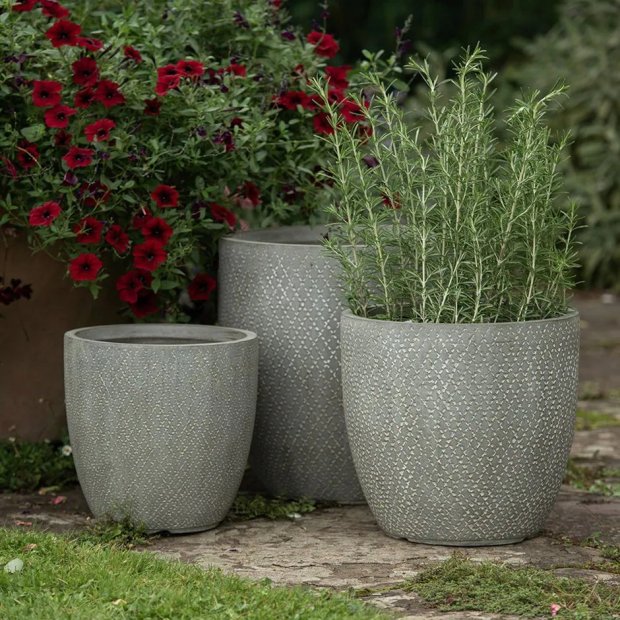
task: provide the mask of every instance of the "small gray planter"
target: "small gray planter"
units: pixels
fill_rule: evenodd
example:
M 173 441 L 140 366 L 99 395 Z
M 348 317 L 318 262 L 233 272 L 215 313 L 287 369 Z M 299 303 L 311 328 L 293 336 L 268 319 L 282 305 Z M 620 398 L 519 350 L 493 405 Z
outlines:
M 579 335 L 579 319 L 576 311 L 555 319 L 517 323 L 475 324 L 433 324 L 403 323 L 359 318 L 345 311 L 341 327 L 342 368 L 345 417 L 355 464 L 367 501 L 380 527 L 389 535 L 423 543 L 453 545 L 485 545 L 515 543 L 539 532 L 553 505 L 563 477 L 572 440 L 576 406 Z
M 78 329 L 65 334 L 65 382 L 68 425 L 78 477 L 89 507 L 95 516 L 129 517 L 144 524 L 149 531 L 192 532 L 213 528 L 224 518 L 237 493 L 247 461 L 254 421 L 257 384 L 258 342 L 253 332 L 198 325 L 145 324 L 141 325 L 115 325 Z
M 342 406 L 339 360 L 339 320 L 344 306 L 339 288 L 337 263 L 325 256 L 321 243 L 324 228 L 290 227 L 240 233 L 224 238 L 220 245 L 219 294 L 219 322 L 223 325 L 251 329 L 258 334 L 260 341 L 259 387 L 256 424 L 250 459 L 252 470 L 269 493 L 293 498 L 304 497 L 342 502 L 361 502 L 363 497 L 355 472 L 347 439 Z

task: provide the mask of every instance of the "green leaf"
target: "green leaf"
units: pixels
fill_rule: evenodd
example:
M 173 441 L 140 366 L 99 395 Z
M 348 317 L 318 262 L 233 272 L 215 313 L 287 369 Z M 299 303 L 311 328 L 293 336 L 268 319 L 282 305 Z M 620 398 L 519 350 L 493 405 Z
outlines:
M 45 134 L 45 126 L 42 124 L 37 124 L 31 126 L 22 128 L 20 132 L 29 142 L 36 142 L 42 138 Z

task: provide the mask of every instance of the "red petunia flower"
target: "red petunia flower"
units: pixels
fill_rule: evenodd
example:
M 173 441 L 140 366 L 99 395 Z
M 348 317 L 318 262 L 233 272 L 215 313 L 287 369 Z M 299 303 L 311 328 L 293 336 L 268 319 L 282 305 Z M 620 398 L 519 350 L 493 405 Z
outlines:
M 145 115 L 156 116 L 160 114 L 160 109 L 162 104 L 161 100 L 157 98 L 152 98 L 154 99 L 144 100 L 145 106 L 144 113 Z
M 313 123 L 314 131 L 319 134 L 324 134 L 328 135 L 334 133 L 334 129 L 331 124 L 328 114 L 322 112 L 317 114 L 313 118 Z
M 397 193 L 395 193 L 393 199 L 386 194 L 382 192 L 382 204 L 387 207 L 393 209 L 397 210 L 403 208 L 400 200 L 400 195 Z
M 137 301 L 139 292 L 152 284 L 152 276 L 148 271 L 140 270 L 132 270 L 119 277 L 115 284 L 120 300 L 131 304 Z
M 111 193 L 109 187 L 98 181 L 90 183 L 83 183 L 78 190 L 78 195 L 84 206 L 90 209 L 102 204 L 106 204 L 108 202 Z
M 204 66 L 201 62 L 193 60 L 180 60 L 176 65 L 177 70 L 183 77 L 192 78 L 196 79 L 202 76 L 205 72 Z
M 71 144 L 72 138 L 72 134 L 68 132 L 63 129 L 59 130 L 54 136 L 54 142 L 56 147 L 63 148 L 68 148 Z
M 145 223 L 152 217 L 152 213 L 146 208 L 142 207 L 132 218 L 132 227 L 137 230 L 141 230 Z
M 329 66 L 325 68 L 325 71 L 329 85 L 333 88 L 340 90 L 345 90 L 350 85 L 347 79 L 347 75 L 352 67 L 348 65 L 343 65 L 341 66 Z
M 120 254 L 124 254 L 129 248 L 130 240 L 128 235 L 123 230 L 121 226 L 117 224 L 113 224 L 107 232 L 104 238 L 106 242 Z
M 236 127 L 240 127 L 239 128 L 243 127 L 244 123 L 243 119 L 239 117 L 235 117 L 231 120 L 230 124 L 230 128 L 233 129 Z
M 101 80 L 98 84 L 95 93 L 95 99 L 103 104 L 107 109 L 125 103 L 125 98 L 119 90 L 119 85 L 109 80 Z
M 77 46 L 88 50 L 93 52 L 98 51 L 103 48 L 104 44 L 101 40 L 95 38 L 89 37 L 78 37 L 77 42 Z
M 307 42 L 315 46 L 315 53 L 320 56 L 328 58 L 334 57 L 338 52 L 340 48 L 339 45 L 332 35 L 316 31 L 311 31 L 306 38 Z
M 44 35 L 51 41 L 53 47 L 72 46 L 78 45 L 78 38 L 81 31 L 81 26 L 68 20 L 60 19 L 53 24 Z
M 21 141 L 18 145 L 18 149 L 16 157 L 18 162 L 22 168 L 27 170 L 33 168 L 38 162 L 40 155 L 36 144 L 25 141 Z
M 110 136 L 110 131 L 116 127 L 116 123 L 110 119 L 103 118 L 88 125 L 84 128 L 84 133 L 88 142 L 101 142 L 109 140 Z
M 208 203 L 210 210 L 211 216 L 213 220 L 219 222 L 223 222 L 227 224 L 231 230 L 235 227 L 237 220 L 236 216 L 228 209 L 216 203 Z
M 145 290 L 141 290 L 137 296 L 137 302 L 130 304 L 130 308 L 133 314 L 136 318 L 143 318 L 157 312 L 158 310 L 157 299 L 156 295 L 153 291 Z
M 18 12 L 25 12 L 32 11 L 36 6 L 39 0 L 16 0 L 16 3 L 12 5 L 12 10 Z
M 93 155 L 94 151 L 91 149 L 72 146 L 67 153 L 62 159 L 64 160 L 68 167 L 72 169 L 89 166 L 92 162 Z
M 29 214 L 29 224 L 32 226 L 50 226 L 53 221 L 59 216 L 62 210 L 59 203 L 54 201 L 49 201 L 41 205 L 32 209 Z
M 74 105 L 75 107 L 84 109 L 90 107 L 96 100 L 95 95 L 95 91 L 91 88 L 86 88 L 78 91 L 74 97 Z
M 150 272 L 154 271 L 167 260 L 167 253 L 163 246 L 160 242 L 150 239 L 141 244 L 135 246 L 133 250 L 134 266 L 139 269 L 143 269 Z
M 93 253 L 82 253 L 71 261 L 69 265 L 69 276 L 75 281 L 91 281 L 95 280 L 103 265 L 102 261 Z
M 300 106 L 305 109 L 310 109 L 314 107 L 314 105 L 311 97 L 302 91 L 287 91 L 275 98 L 276 104 L 287 110 L 296 110 L 298 106 Z
M 101 242 L 102 233 L 104 226 L 103 222 L 93 217 L 85 217 L 78 223 L 73 226 L 73 232 L 76 233 L 76 242 L 84 244 L 96 244 Z
M 150 219 L 146 220 L 141 229 L 141 232 L 146 240 L 154 240 L 159 242 L 165 246 L 174 232 L 172 228 L 163 218 L 151 217 Z
M 243 65 L 232 63 L 227 67 L 225 68 L 225 72 L 233 75 L 242 77 L 246 77 L 247 73 L 247 68 Z
M 205 301 L 209 299 L 216 287 L 216 279 L 212 276 L 206 273 L 202 273 L 195 276 L 188 287 L 188 292 L 189 296 L 192 301 Z
M 140 53 L 137 49 L 132 46 L 127 46 L 123 47 L 123 52 L 125 57 L 133 61 L 137 64 L 141 63 L 143 59 Z
M 359 122 L 365 120 L 365 115 L 363 110 L 361 106 L 354 101 L 346 99 L 341 103 L 340 112 L 347 123 Z
M 43 15 L 53 18 L 60 19 L 70 16 L 70 11 L 65 7 L 58 2 L 54 0 L 40 0 L 40 3 L 42 10 Z
M 171 90 L 178 87 L 180 83 L 181 75 L 169 75 L 164 77 L 158 78 L 155 89 L 155 93 L 159 96 L 164 96 Z
M 99 78 L 99 72 L 97 64 L 95 60 L 87 57 L 84 57 L 72 63 L 73 73 L 73 82 L 76 84 L 87 87 L 94 86 L 97 82 Z
M 2 171 L 12 178 L 14 179 L 19 176 L 18 172 L 14 164 L 7 158 L 3 156 L 0 156 L 0 159 L 4 165 L 4 169 Z
M 62 84 L 56 81 L 41 80 L 43 81 L 35 80 L 33 84 L 32 100 L 34 105 L 38 107 L 52 107 L 61 103 L 61 92 L 63 88 Z
M 159 184 L 150 195 L 159 208 L 172 207 L 177 207 L 178 203 L 179 193 L 175 187 L 163 184 Z
M 260 189 L 253 182 L 247 181 L 237 189 L 237 203 L 241 208 L 250 209 L 255 207 L 261 204 Z
M 51 128 L 66 128 L 69 123 L 69 118 L 78 112 L 74 109 L 64 105 L 57 105 L 47 110 L 44 115 L 45 124 Z
M 164 78 L 180 76 L 182 74 L 177 66 L 173 64 L 169 64 L 164 66 L 157 69 L 158 79 L 164 79 Z

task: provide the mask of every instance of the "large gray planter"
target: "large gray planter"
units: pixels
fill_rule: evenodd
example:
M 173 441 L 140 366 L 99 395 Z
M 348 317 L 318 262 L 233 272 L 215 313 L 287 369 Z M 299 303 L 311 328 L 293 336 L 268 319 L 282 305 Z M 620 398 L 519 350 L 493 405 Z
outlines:
M 390 535 L 424 543 L 454 545 L 505 544 L 520 541 L 539 532 L 553 505 L 563 477 L 572 440 L 576 405 L 579 332 L 579 320 L 576 311 L 556 319 L 516 323 L 476 324 L 433 324 L 403 323 L 359 318 L 346 311 L 342 317 L 341 336 L 344 405 L 346 422 L 356 468 L 369 505 L 380 527 Z
M 219 322 L 223 325 L 251 329 L 258 334 L 260 341 L 259 389 L 255 430 L 250 459 L 252 471 L 269 493 L 290 497 L 305 497 L 342 502 L 360 502 L 363 497 L 354 469 L 346 434 L 342 404 L 339 361 L 339 321 L 343 306 L 338 279 L 338 264 L 325 256 L 321 243 L 323 228 L 290 227 L 240 233 L 224 238 L 220 245 L 219 296 Z
M 245 331 L 197 325 L 145 324 L 141 325 L 112 325 L 74 330 L 65 334 L 65 382 L 68 425 L 78 477 L 89 507 L 95 516 L 129 517 L 144 524 L 149 531 L 191 532 L 214 528 L 226 515 L 238 490 L 247 461 L 254 421 L 257 383 L 258 343 L 255 334 Z

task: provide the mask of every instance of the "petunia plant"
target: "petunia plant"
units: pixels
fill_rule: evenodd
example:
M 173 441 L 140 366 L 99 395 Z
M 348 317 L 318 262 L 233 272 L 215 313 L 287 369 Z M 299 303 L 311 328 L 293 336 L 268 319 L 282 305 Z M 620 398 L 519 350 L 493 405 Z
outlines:
M 120 299 L 135 318 L 185 320 L 188 308 L 211 303 L 217 284 L 213 275 L 218 236 L 233 229 L 313 221 L 330 188 L 320 173 L 329 164 L 319 136 L 333 131 L 320 99 L 309 88 L 310 79 L 321 76 L 328 81 L 330 100 L 339 102 L 345 122 L 358 123 L 364 117 L 357 103 L 347 95 L 349 66 L 324 66 L 338 51 L 338 42 L 322 29 L 303 35 L 290 27 L 279 0 L 202 2 L 198 0 L 170 0 L 158 15 L 153 12 L 161 3 L 136 3 L 116 18 L 105 12 L 89 14 L 83 24 L 79 16 L 85 3 L 63 5 L 53 0 L 0 0 L 0 224 L 26 229 L 32 248 L 51 251 L 67 263 L 68 278 L 97 294 L 106 278 L 112 276 Z M 85 23 L 97 30 L 88 33 Z

